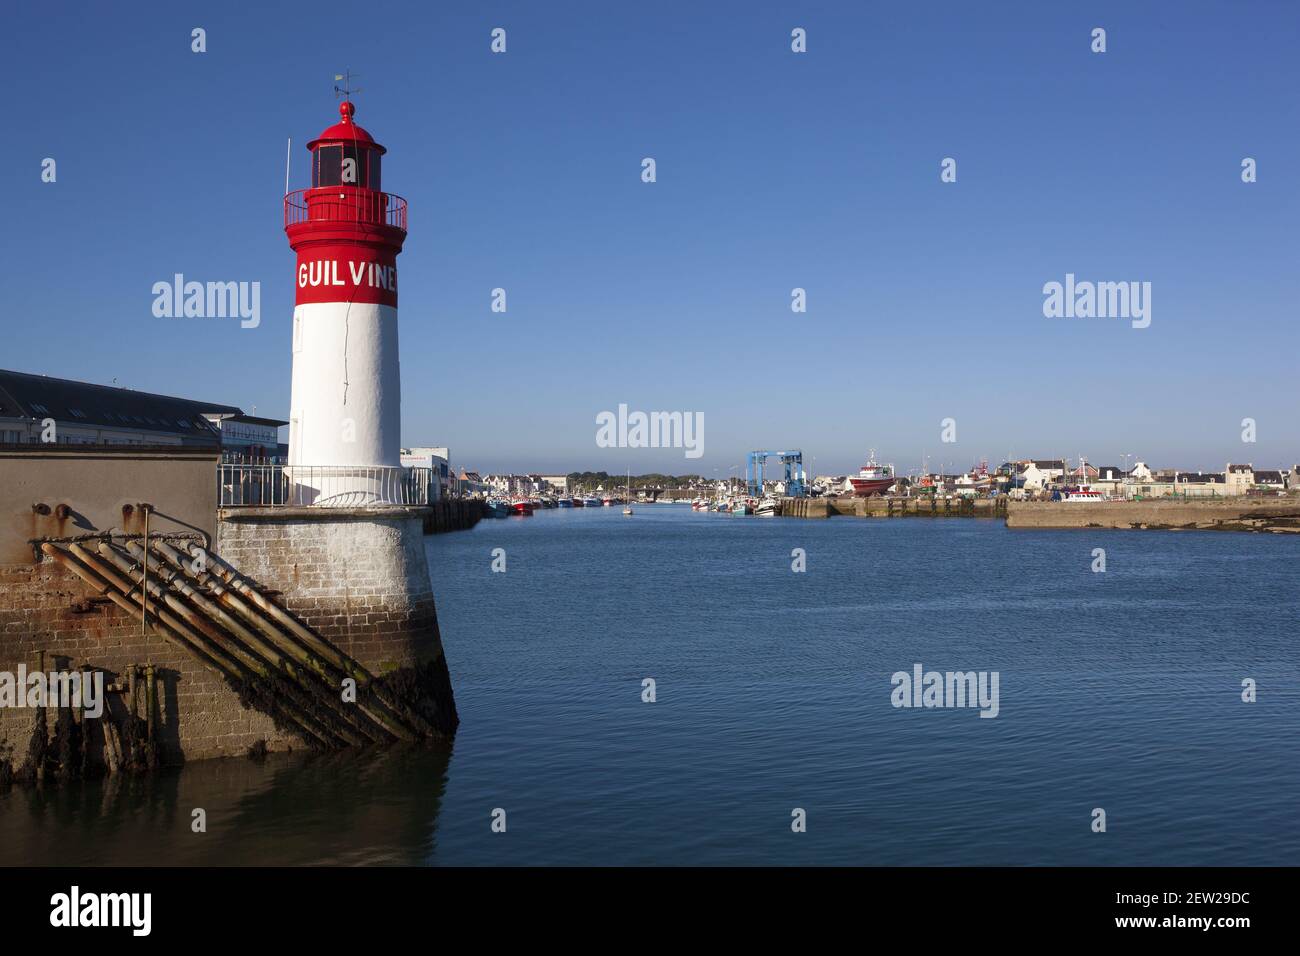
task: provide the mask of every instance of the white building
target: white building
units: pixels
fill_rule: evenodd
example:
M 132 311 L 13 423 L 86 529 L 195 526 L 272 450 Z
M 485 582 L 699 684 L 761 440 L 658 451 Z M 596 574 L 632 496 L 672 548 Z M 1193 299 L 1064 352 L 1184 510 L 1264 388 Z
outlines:
M 1254 484 L 1254 473 L 1252 464 L 1236 464 L 1228 463 L 1225 468 L 1225 488 L 1224 493 L 1228 495 L 1245 495 Z
M 449 448 L 445 447 L 413 447 L 401 449 L 400 458 L 401 466 L 427 468 L 431 470 L 430 501 L 438 501 L 450 496 L 453 492 L 454 474 L 450 468 Z
M 1022 471 L 1023 481 L 1023 486 L 1026 491 L 1040 491 L 1061 478 L 1065 473 L 1066 468 L 1064 460 L 1029 460 Z

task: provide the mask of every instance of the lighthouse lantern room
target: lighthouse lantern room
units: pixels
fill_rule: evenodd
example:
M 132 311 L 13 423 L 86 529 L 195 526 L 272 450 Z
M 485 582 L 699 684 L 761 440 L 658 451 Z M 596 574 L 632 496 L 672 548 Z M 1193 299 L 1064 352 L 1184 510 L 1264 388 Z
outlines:
M 412 503 L 400 462 L 400 382 L 398 344 L 396 259 L 407 233 L 407 203 L 381 188 L 381 160 L 386 150 L 354 122 L 355 106 L 346 98 L 340 105 L 340 120 L 311 142 L 311 187 L 285 196 L 285 230 L 296 257 L 288 476 L 297 502 L 341 507 Z

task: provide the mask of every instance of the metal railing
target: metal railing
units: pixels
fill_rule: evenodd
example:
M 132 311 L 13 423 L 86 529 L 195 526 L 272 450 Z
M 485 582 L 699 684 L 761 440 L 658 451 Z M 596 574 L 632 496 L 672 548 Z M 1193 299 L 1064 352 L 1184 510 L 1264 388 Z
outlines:
M 406 231 L 408 207 L 406 200 L 397 195 L 351 186 L 338 186 L 299 190 L 286 194 L 284 201 L 284 227 L 307 222 L 338 222 L 386 225 Z
M 313 466 L 243 463 L 220 463 L 218 467 L 218 506 L 223 508 L 246 507 L 298 507 L 303 506 L 349 508 L 385 505 L 423 506 L 431 503 L 432 468 L 388 466 Z

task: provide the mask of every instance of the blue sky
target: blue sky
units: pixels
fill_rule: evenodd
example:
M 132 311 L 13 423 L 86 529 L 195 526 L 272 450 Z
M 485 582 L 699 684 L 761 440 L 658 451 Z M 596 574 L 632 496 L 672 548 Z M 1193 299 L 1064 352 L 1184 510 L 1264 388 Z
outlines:
M 306 184 L 305 142 L 337 118 L 331 75 L 347 67 L 361 74 L 356 120 L 386 145 L 385 186 L 410 200 L 410 236 L 399 260 L 404 443 L 450 445 L 455 463 L 482 470 L 728 471 L 752 447 L 802 447 L 820 472 L 854 469 L 870 447 L 903 469 L 986 458 L 1079 456 L 1120 465 L 1125 452 L 1163 467 L 1221 469 L 1226 459 L 1275 468 L 1300 460 L 1298 120 L 1300 5 L 1289 2 L 959 3 L 481 3 L 24 5 L 9 12 L 6 98 L 4 312 L 0 366 L 240 405 L 287 418 L 294 260 L 282 231 L 285 137 L 294 137 L 293 189 Z M 1152 326 L 1138 331 L 1121 319 L 1045 319 L 1042 286 L 1070 272 L 1085 280 L 1152 282 Z M 189 279 L 261 282 L 262 323 L 153 317 L 151 285 L 179 271 Z M 705 453 L 597 448 L 595 414 L 624 402 L 634 409 L 703 412 Z M 490 30 L 507 29 L 507 54 L 489 53 Z M 790 52 L 791 28 L 808 30 L 808 53 Z M 1242 157 L 1258 160 L 1258 183 L 1240 182 Z M 791 288 L 807 289 L 808 313 L 790 312 Z M 508 313 L 488 310 L 493 287 L 507 289 Z M 939 182 L 942 158 L 957 159 L 957 183 Z M 1090 30 L 1107 29 L 1107 53 L 1090 52 Z M 940 421 L 957 420 L 957 443 L 940 444 Z M 57 183 L 40 182 L 42 158 L 57 159 Z M 656 158 L 658 183 L 640 182 L 644 156 Z M 194 26 L 207 30 L 207 53 L 189 51 Z M 1258 443 L 1243 445 L 1240 421 L 1256 419 Z

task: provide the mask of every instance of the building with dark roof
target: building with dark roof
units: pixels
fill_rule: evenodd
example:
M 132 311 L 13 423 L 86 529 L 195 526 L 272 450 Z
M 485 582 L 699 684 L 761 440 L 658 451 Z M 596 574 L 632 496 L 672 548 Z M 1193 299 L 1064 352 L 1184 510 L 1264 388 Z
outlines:
M 275 455 L 279 444 L 274 440 L 265 448 L 267 434 L 275 436 L 284 421 L 246 416 L 238 406 L 206 402 L 0 369 L 0 443 L 11 444 L 37 443 L 206 447 L 215 449 L 257 447 L 265 449 L 262 454 Z

